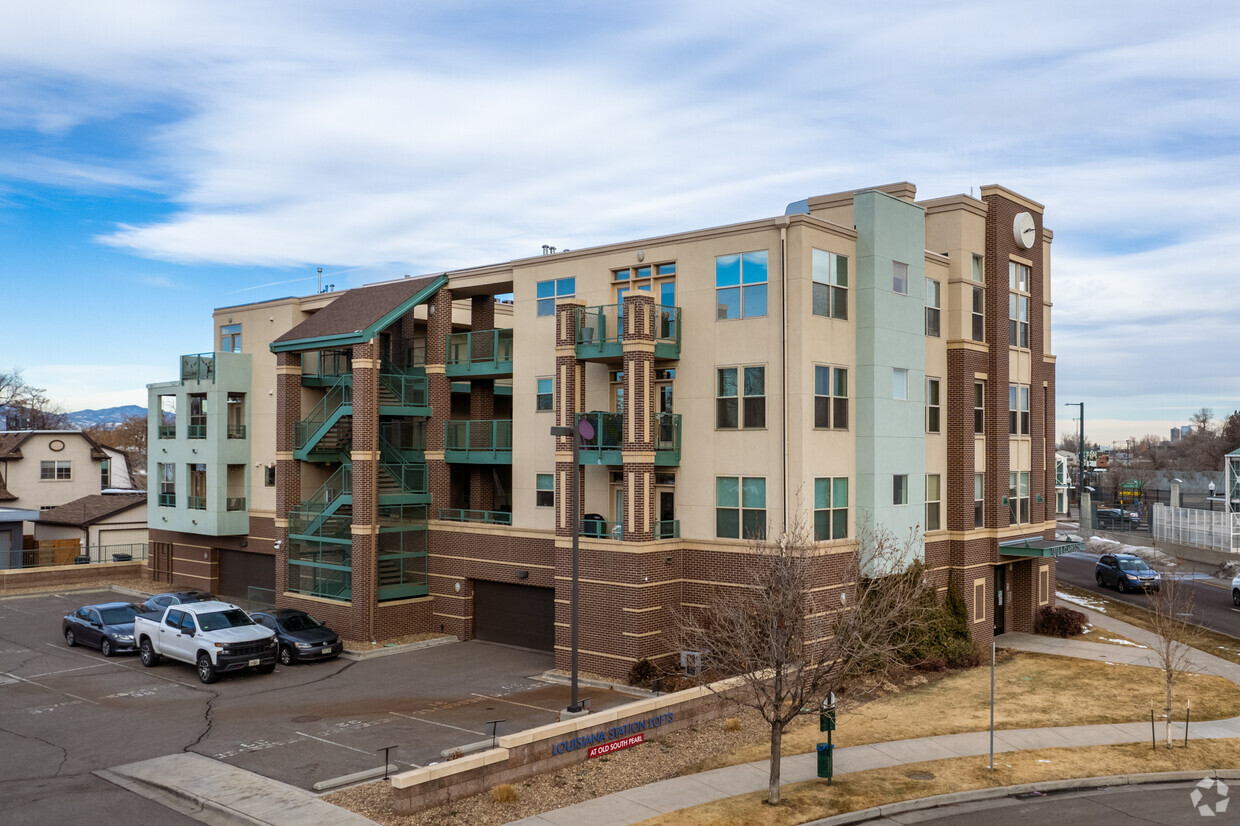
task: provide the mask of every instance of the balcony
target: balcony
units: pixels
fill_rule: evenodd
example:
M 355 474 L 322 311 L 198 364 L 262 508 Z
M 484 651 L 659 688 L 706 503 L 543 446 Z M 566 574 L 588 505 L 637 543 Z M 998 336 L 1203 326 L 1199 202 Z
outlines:
M 621 521 L 608 521 L 588 518 L 582 520 L 580 535 L 585 538 L 622 541 L 627 538 Z M 654 538 L 658 540 L 663 539 L 679 539 L 679 520 L 662 520 L 654 523 L 653 528 Z
M 157 503 L 159 507 L 168 507 L 172 508 L 176 507 L 176 496 L 175 492 L 169 493 L 160 492 L 158 495 Z
M 226 511 L 246 511 L 246 497 L 226 497 Z
M 513 368 L 513 331 L 509 329 L 492 329 L 448 334 L 446 344 L 445 372 L 448 377 L 465 378 L 491 378 L 511 376 Z
M 442 521 L 506 525 L 511 525 L 512 519 L 512 513 L 503 511 L 493 511 L 466 509 L 460 509 L 440 508 L 438 514 L 438 519 Z
M 203 496 L 191 496 L 187 498 L 187 507 L 192 510 L 206 510 L 206 505 L 207 499 Z
M 419 368 L 409 371 L 385 364 L 380 373 L 379 400 L 380 413 L 386 415 L 420 416 L 427 417 L 431 415 L 428 384 L 424 371 Z
M 620 304 L 612 304 L 575 308 L 577 332 L 576 347 L 576 357 L 583 360 L 618 361 L 623 357 L 623 324 L 624 306 Z M 672 306 L 654 305 L 654 329 L 650 331 L 653 335 L 655 343 L 655 359 L 680 359 L 681 308 Z
M 158 425 L 158 439 L 176 439 L 176 428 L 175 423 L 171 425 Z
M 445 422 L 445 437 L 444 441 L 445 461 L 452 463 L 483 464 L 512 464 L 512 420 L 459 420 Z
M 595 436 L 590 439 L 582 439 L 581 458 L 583 464 L 610 465 L 622 465 L 625 440 L 622 413 L 592 412 L 577 414 L 577 422 L 588 421 L 593 425 Z M 681 414 L 658 413 L 654 415 L 652 425 L 654 433 L 655 462 L 656 466 L 678 466 L 680 462 L 681 442 Z
M 190 423 L 187 427 L 187 439 L 207 439 L 207 424 L 203 422 L 201 423 Z
M 229 424 L 227 430 L 227 439 L 246 439 L 246 426 L 241 424 Z
M 341 377 L 350 373 L 352 357 L 350 350 L 322 350 L 302 353 L 302 385 L 312 387 L 324 387 L 332 385 Z
M 181 382 L 215 382 L 215 358 L 213 353 L 202 353 L 204 354 L 186 355 L 181 357 Z

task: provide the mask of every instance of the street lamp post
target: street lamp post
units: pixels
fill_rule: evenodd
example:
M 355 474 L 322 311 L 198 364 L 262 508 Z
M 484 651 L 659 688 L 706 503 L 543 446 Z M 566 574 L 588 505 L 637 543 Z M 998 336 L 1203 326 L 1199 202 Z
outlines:
M 566 712 L 577 715 L 582 709 L 578 696 L 579 578 L 580 502 L 580 445 L 583 436 L 588 439 L 594 436 L 593 426 L 587 419 L 574 426 L 555 426 L 550 429 L 551 435 L 572 438 L 572 455 L 571 494 L 569 498 L 571 513 L 572 586 L 571 591 L 571 700 Z
M 1065 406 L 1079 406 L 1079 412 L 1078 461 L 1078 523 L 1084 518 L 1080 512 L 1083 505 L 1084 477 L 1085 470 L 1084 461 L 1085 446 L 1084 445 L 1084 402 L 1076 403 L 1065 403 Z

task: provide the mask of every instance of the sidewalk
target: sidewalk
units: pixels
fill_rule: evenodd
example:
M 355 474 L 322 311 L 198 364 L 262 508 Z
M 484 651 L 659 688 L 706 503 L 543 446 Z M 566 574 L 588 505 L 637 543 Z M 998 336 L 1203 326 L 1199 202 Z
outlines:
M 766 789 L 768 783 L 769 761 L 760 761 L 657 782 L 513 822 L 510 826 L 575 826 L 586 821 L 593 826 L 625 826 L 664 813 L 723 798 Z M 925 761 L 989 754 L 990 732 L 981 731 L 835 749 L 834 768 L 835 775 Z M 994 752 L 1057 747 L 1075 747 L 1147 741 L 1150 734 L 1147 722 L 995 731 Z M 1151 649 L 1057 639 L 1013 632 L 999 638 L 1000 647 L 1094 660 L 1156 667 Z M 783 757 L 780 779 L 785 785 L 816 779 L 816 757 L 813 753 Z M 1092 624 L 1120 634 L 1137 643 L 1152 647 L 1156 635 L 1101 613 L 1085 610 Z M 1221 676 L 1240 685 L 1240 666 L 1204 652 L 1193 652 L 1194 671 Z M 1224 720 L 1192 724 L 1190 739 L 1240 738 L 1240 716 Z

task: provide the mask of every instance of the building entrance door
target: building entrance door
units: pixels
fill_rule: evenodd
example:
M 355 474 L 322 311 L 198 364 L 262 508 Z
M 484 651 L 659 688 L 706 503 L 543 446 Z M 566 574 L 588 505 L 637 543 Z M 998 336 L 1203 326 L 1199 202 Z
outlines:
M 994 568 L 994 635 L 999 636 L 1005 632 L 1005 601 L 1006 579 L 1007 565 L 999 565 Z

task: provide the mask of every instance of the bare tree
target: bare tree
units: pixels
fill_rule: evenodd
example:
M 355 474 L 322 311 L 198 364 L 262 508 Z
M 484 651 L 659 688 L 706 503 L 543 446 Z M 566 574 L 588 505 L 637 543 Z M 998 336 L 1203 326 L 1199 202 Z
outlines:
M 1171 717 L 1173 690 L 1177 681 L 1192 668 L 1192 651 L 1202 640 L 1202 629 L 1194 623 L 1195 592 L 1192 586 L 1172 571 L 1163 570 L 1158 590 L 1150 592 L 1148 602 L 1151 629 L 1157 636 L 1154 652 L 1156 661 L 1164 676 L 1166 728 L 1166 746 L 1171 749 Z
M 121 451 L 125 454 L 129 467 L 131 478 L 138 487 L 145 488 L 147 460 L 147 415 L 140 413 L 124 417 L 118 424 L 111 426 L 98 425 L 84 428 L 84 432 L 97 442 Z
M 783 535 L 751 543 L 750 582 L 720 594 L 705 608 L 681 618 L 682 642 L 686 648 L 703 652 L 703 667 L 721 675 L 739 677 L 742 686 L 728 696 L 740 705 L 757 710 L 770 729 L 770 767 L 768 803 L 779 804 L 781 744 L 783 731 L 799 714 L 816 713 L 827 696 L 848 686 L 855 700 L 899 664 L 922 617 L 934 608 L 933 589 L 923 579 L 921 566 L 914 561 L 915 537 L 898 543 L 887 530 L 864 527 L 858 552 L 831 556 L 816 546 L 806 518 L 798 516 Z M 839 590 L 826 588 L 836 582 L 844 584 Z M 832 568 L 832 582 L 827 581 L 826 569 Z
M 63 429 L 67 423 L 67 416 L 63 408 L 49 400 L 43 389 L 34 387 L 25 381 L 20 369 L 16 368 L 9 371 L 0 371 L 0 410 L 11 424 L 9 429 L 36 430 L 46 430 Z

